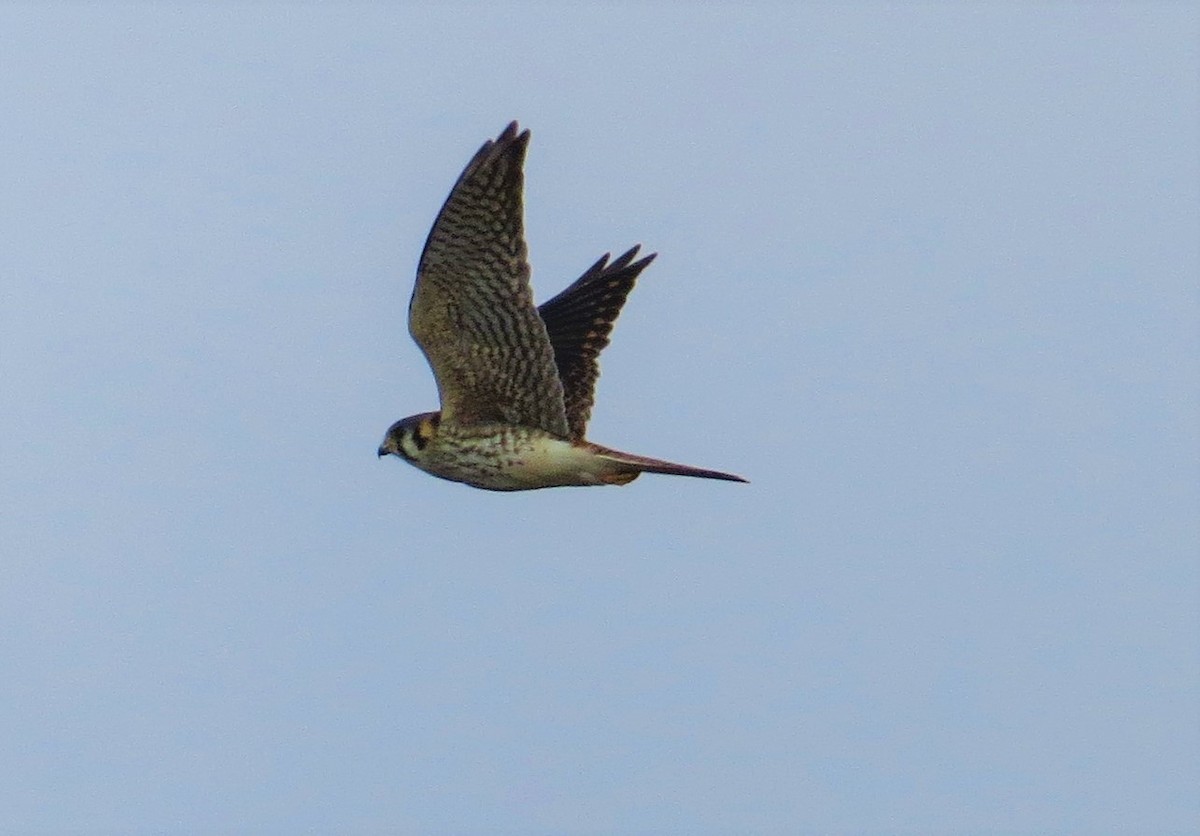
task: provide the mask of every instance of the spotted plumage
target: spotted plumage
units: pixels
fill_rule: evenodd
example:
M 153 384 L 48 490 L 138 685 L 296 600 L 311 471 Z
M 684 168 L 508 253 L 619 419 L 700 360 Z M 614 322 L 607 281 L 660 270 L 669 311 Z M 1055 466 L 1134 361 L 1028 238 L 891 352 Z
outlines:
M 611 263 L 606 253 L 575 282 L 555 297 L 539 306 L 538 311 L 546 326 L 564 393 L 564 405 L 570 438 L 583 440 L 593 403 L 595 384 L 599 376 L 598 356 L 609 341 L 609 336 L 622 307 L 638 276 L 655 258 L 654 253 L 634 262 L 639 247 L 635 246 Z
M 638 246 L 610 262 L 606 254 L 565 290 L 538 308 L 533 304 L 523 227 L 523 164 L 529 137 L 513 123 L 494 141 L 486 142 L 464 169 L 434 223 L 423 251 L 409 308 L 409 330 L 430 363 L 438 385 L 441 411 L 411 416 L 392 425 L 378 451 L 380 456 L 393 454 L 434 475 L 490 490 L 519 490 L 568 485 L 626 484 L 644 471 L 743 482 L 738 476 L 615 451 L 584 440 L 593 402 L 599 354 L 608 343 L 612 327 L 640 272 L 656 257 L 652 254 L 637 260 Z

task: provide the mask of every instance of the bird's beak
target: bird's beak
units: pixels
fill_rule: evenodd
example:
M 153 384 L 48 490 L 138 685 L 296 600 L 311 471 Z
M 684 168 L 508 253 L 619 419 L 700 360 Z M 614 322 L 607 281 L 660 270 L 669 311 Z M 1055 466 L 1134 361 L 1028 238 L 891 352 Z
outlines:
M 377 458 L 381 458 L 388 454 L 388 450 L 387 452 L 382 446 L 377 449 Z

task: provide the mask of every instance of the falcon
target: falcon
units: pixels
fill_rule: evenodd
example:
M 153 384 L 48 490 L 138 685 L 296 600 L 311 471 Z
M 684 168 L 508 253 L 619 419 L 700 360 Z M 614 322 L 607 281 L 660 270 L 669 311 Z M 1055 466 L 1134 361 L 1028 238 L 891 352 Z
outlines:
M 625 485 L 645 472 L 741 482 L 747 481 L 735 475 L 617 451 L 585 440 L 599 370 L 598 359 L 621 309 L 639 274 L 651 263 L 656 254 L 638 258 L 639 245 L 612 261 L 607 253 L 561 293 L 538 307 L 533 302 L 523 225 L 523 165 L 530 134 L 512 123 L 493 141 L 487 141 L 465 167 L 436 218 L 422 253 L 408 311 L 409 331 L 427 359 L 436 378 L 441 409 L 404 418 L 388 428 L 377 456 L 394 455 L 433 475 L 487 490 L 512 491 L 562 486 Z

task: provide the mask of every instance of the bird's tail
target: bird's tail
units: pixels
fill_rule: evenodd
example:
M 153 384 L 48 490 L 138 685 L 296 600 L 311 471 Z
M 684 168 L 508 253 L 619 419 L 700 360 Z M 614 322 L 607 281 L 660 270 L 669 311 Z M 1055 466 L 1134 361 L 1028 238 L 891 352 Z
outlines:
M 592 444 L 593 452 L 614 465 L 610 474 L 605 474 L 604 480 L 614 484 L 625 484 L 634 479 L 643 472 L 740 482 L 748 482 L 744 478 L 728 473 L 689 466 L 618 451 Z

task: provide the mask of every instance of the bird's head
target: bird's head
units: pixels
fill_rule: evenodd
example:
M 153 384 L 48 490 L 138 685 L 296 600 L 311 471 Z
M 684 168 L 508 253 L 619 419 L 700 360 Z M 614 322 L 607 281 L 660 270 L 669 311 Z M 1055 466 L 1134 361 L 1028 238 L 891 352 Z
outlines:
M 440 418 L 440 412 L 430 412 L 407 417 L 393 424 L 388 430 L 377 452 L 378 456 L 395 455 L 412 462 L 420 458 L 423 451 L 437 434 Z

